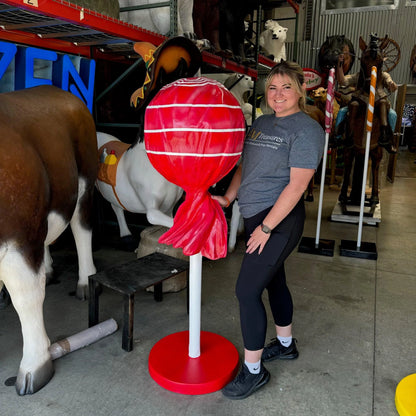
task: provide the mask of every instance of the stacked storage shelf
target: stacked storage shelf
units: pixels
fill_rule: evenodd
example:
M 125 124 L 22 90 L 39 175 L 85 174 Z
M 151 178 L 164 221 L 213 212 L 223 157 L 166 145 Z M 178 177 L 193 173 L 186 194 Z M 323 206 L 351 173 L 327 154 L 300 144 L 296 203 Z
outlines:
M 0 39 L 18 43 L 96 59 L 119 60 L 129 60 L 138 58 L 133 49 L 133 43 L 141 41 L 149 42 L 157 46 L 164 41 L 166 37 L 139 27 L 104 15 L 65 1 L 51 0 L 5 0 L 0 3 Z M 224 58 L 203 51 L 203 61 L 208 64 L 216 66 L 228 71 L 243 73 L 249 75 L 256 80 L 258 71 Z

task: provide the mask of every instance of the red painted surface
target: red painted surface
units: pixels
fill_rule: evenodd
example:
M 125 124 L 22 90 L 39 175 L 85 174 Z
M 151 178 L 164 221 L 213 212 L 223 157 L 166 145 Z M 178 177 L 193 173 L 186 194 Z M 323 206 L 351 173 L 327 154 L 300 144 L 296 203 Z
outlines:
M 150 353 L 148 366 L 151 377 L 162 387 L 173 392 L 192 395 L 205 394 L 220 390 L 234 378 L 238 369 L 239 355 L 233 344 L 223 337 L 213 333 L 201 331 L 201 357 L 193 358 L 189 357 L 188 351 L 189 339 L 189 331 L 184 331 L 167 336 L 155 344 Z

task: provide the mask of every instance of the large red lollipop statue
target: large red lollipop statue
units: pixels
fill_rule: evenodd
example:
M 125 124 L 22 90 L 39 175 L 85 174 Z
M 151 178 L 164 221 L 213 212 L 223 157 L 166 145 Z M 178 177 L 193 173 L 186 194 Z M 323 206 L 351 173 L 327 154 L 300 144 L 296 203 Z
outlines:
M 146 108 L 144 134 L 146 151 L 153 166 L 168 180 L 182 187 L 187 195 L 175 215 L 173 227 L 159 238 L 159 242 L 183 248 L 183 253 L 190 256 L 190 283 L 189 330 L 171 335 L 159 341 L 153 348 L 149 356 L 149 371 L 154 380 L 167 389 L 181 393 L 194 394 L 208 393 L 220 389 L 233 377 L 238 364 L 238 352 L 229 341 L 218 335 L 200 331 L 200 311 L 202 255 L 213 260 L 227 255 L 227 226 L 223 211 L 218 202 L 211 198 L 208 189 L 222 178 L 234 167 L 242 152 L 245 130 L 244 117 L 236 98 L 221 84 L 206 77 L 180 79 L 163 87 Z

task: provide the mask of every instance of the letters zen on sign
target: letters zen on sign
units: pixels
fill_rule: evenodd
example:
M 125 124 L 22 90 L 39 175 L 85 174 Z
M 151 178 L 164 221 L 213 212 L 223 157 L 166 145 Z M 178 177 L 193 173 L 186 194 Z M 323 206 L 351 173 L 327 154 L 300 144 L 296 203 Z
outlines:
M 80 57 L 79 68 L 78 72 L 69 56 L 64 54 L 59 54 L 53 51 L 31 47 L 19 46 L 11 43 L 0 41 L 0 81 L 14 60 L 14 90 L 18 90 L 32 87 L 40 85 L 54 85 L 64 90 L 69 91 L 84 101 L 90 111 L 92 111 L 94 91 L 95 69 L 95 61 Z M 52 70 L 51 77 L 47 78 L 35 77 L 35 61 L 38 63 L 43 60 L 45 65 L 52 65 Z

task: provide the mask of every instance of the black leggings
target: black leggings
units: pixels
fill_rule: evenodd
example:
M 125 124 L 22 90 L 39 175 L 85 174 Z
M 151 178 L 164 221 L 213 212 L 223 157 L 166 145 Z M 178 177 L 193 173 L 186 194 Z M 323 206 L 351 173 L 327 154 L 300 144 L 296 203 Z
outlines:
M 252 351 L 262 349 L 265 342 L 267 326 L 267 320 L 266 311 L 262 299 L 262 293 L 267 287 L 269 301 L 275 324 L 279 326 L 287 326 L 292 323 L 293 307 L 292 298 L 286 283 L 286 279 L 284 267 L 284 262 L 297 245 L 303 232 L 305 213 L 303 197 L 288 215 L 273 231 L 261 254 L 257 251 L 251 254 L 245 253 L 236 286 L 236 294 L 239 301 L 241 329 L 245 348 Z M 244 219 L 246 243 L 255 228 L 261 223 L 271 209 L 269 208 L 252 217 Z

